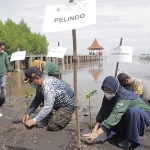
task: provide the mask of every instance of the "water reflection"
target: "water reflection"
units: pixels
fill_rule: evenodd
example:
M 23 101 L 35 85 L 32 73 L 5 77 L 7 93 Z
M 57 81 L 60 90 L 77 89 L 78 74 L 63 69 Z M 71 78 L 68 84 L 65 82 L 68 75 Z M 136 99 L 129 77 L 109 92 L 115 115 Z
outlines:
M 139 59 L 139 62 L 143 64 L 149 64 L 150 60 L 146 59 Z
M 11 78 L 7 78 L 6 84 L 7 92 L 7 98 L 10 94 L 10 85 L 11 87 L 11 95 L 14 96 L 18 96 L 25 97 L 25 90 L 27 90 L 29 92 L 34 93 L 35 91 L 36 90 L 32 88 L 28 83 L 26 84 L 25 85 L 23 81 L 24 77 L 24 73 L 21 71 L 19 72 L 12 72 L 12 74 Z M 12 86 L 8 83 L 10 83 L 10 80 L 12 80 Z
M 89 71 L 92 75 L 96 82 L 98 79 L 98 78 L 102 72 L 103 68 L 102 67 L 102 62 L 98 61 L 97 63 L 93 63 L 91 64 L 93 65 L 89 66 Z
M 96 96 L 92 97 L 92 105 L 94 109 L 99 108 L 102 100 L 103 94 L 101 87 L 103 81 L 105 77 L 110 75 L 114 76 L 115 74 L 116 63 L 114 63 L 108 62 L 108 58 L 107 57 L 103 57 L 103 61 L 98 60 L 85 62 L 80 62 L 80 64 L 78 64 L 78 72 L 77 76 L 78 88 L 78 93 L 79 105 L 86 106 L 88 106 L 88 102 L 85 96 L 86 95 L 84 91 L 85 90 L 89 91 L 98 90 L 99 95 L 98 93 Z M 146 85 L 150 87 L 150 72 L 149 61 L 138 60 L 140 59 L 138 58 L 133 58 L 133 62 L 131 63 L 119 63 L 119 67 L 118 74 L 122 72 L 126 73 L 130 76 L 137 78 L 141 78 L 146 84 Z M 25 87 L 23 81 L 24 76 L 23 72 L 12 72 L 12 78 L 13 82 L 12 91 L 12 96 L 19 96 L 24 97 L 25 95 L 24 89 L 26 88 L 28 92 L 35 93 L 35 89 L 32 88 L 29 84 L 25 84 Z M 69 64 L 64 66 L 64 69 L 60 69 L 62 70 L 62 79 L 68 81 L 72 88 L 73 90 L 73 64 Z M 7 85 L 7 94 L 9 97 L 9 85 Z

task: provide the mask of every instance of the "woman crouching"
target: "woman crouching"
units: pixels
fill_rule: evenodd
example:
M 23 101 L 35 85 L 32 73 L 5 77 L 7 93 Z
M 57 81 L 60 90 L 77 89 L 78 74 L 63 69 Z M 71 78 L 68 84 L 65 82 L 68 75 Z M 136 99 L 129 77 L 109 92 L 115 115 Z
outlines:
M 100 109 L 96 118 L 96 122 L 94 128 L 91 133 L 85 134 L 83 135 L 84 137 L 89 139 L 92 141 L 98 137 L 103 133 L 106 132 L 109 137 L 109 134 L 111 130 L 124 139 L 123 141 L 119 143 L 119 146 L 126 149 L 130 147 L 131 146 L 135 149 L 137 149 L 141 147 L 140 136 L 143 136 L 147 128 L 150 124 L 150 108 L 145 102 L 132 92 L 123 88 L 115 77 L 111 76 L 107 76 L 103 82 L 102 87 L 101 87 L 104 93 L 104 95 L 101 108 Z

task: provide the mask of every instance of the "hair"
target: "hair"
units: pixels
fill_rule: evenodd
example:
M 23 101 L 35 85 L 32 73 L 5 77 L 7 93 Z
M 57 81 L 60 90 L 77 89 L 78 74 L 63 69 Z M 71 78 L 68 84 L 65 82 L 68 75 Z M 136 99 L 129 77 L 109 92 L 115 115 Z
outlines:
M 4 42 L 0 42 L 0 46 L 3 46 L 4 45 L 5 47 L 5 43 Z
M 42 77 L 44 74 L 42 72 L 37 75 L 37 76 Z
M 127 74 L 123 73 L 120 73 L 117 77 L 117 78 L 122 86 L 125 82 L 127 78 L 128 80 L 130 78 Z

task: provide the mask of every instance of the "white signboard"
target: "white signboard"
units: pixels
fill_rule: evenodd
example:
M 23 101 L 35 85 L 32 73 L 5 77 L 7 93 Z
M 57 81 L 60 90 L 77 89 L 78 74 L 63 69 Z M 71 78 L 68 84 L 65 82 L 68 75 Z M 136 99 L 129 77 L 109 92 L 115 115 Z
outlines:
M 124 46 L 120 46 L 116 48 L 112 48 L 110 51 L 109 61 L 112 62 L 128 62 L 132 63 L 132 47 Z
M 66 5 L 60 5 L 46 6 L 45 15 L 44 19 L 43 28 L 42 32 L 53 32 L 69 30 L 78 28 L 94 24 L 96 23 L 96 0 L 85 0 L 85 1 L 73 3 L 70 3 Z
M 47 57 L 52 57 L 63 58 L 67 49 L 68 48 L 58 47 L 53 47 L 53 49 L 52 47 L 48 53 Z
M 25 59 L 26 51 L 17 51 L 19 52 L 12 53 L 10 61 L 23 60 Z

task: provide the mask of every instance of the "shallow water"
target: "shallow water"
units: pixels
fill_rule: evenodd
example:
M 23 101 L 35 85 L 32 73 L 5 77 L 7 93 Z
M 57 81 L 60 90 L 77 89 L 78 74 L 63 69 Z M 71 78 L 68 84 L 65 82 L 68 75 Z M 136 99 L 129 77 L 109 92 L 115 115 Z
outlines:
M 78 85 L 78 101 L 80 106 L 84 107 L 88 106 L 88 101 L 86 98 L 86 94 L 83 90 L 89 91 L 98 90 L 98 94 L 92 97 L 91 98 L 92 111 L 95 112 L 99 109 L 103 95 L 103 93 L 101 89 L 101 86 L 102 82 L 106 76 L 110 76 L 108 75 L 114 76 L 115 74 L 116 63 L 111 63 L 109 62 L 107 57 L 104 57 L 103 61 L 96 61 L 80 62 L 78 65 L 78 81 L 77 79 Z M 139 78 L 143 80 L 148 87 L 150 87 L 150 61 L 146 60 L 139 60 L 139 58 L 138 57 L 134 57 L 132 63 L 119 63 L 118 72 L 118 74 L 122 72 L 126 72 L 129 76 Z M 23 79 L 24 77 L 23 72 L 14 72 L 13 71 L 12 76 L 13 85 L 11 89 L 11 96 L 14 97 L 25 97 L 25 94 L 24 89 L 31 93 L 35 93 L 35 89 L 32 88 L 29 84 L 25 84 L 23 83 Z M 72 88 L 73 88 L 73 66 L 71 65 L 65 65 L 65 66 L 62 70 L 62 79 L 68 81 Z M 9 98 L 10 89 L 10 85 L 8 84 L 7 85 L 7 97 Z M 7 82 L 9 82 L 10 79 L 7 79 Z

